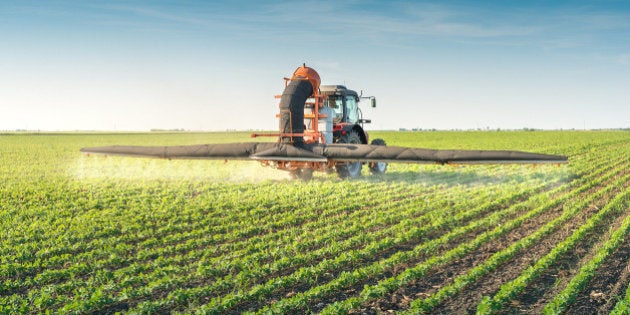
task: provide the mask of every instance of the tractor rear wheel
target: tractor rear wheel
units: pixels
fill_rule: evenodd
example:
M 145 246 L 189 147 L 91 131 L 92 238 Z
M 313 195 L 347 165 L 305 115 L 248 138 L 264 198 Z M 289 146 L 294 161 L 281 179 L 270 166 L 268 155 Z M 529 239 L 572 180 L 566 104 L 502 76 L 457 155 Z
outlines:
M 343 179 L 348 178 L 357 178 L 361 176 L 362 162 L 344 162 L 346 163 L 336 165 L 336 169 L 339 177 Z M 338 143 L 358 144 L 362 144 L 359 134 L 355 131 L 350 131 L 339 139 Z
M 369 166 L 371 173 L 376 175 L 385 173 L 387 168 L 387 163 L 385 162 L 372 162 L 368 164 L 370 165 Z M 379 145 L 386 146 L 385 140 L 381 139 L 373 139 L 375 140 L 371 141 L 371 145 Z

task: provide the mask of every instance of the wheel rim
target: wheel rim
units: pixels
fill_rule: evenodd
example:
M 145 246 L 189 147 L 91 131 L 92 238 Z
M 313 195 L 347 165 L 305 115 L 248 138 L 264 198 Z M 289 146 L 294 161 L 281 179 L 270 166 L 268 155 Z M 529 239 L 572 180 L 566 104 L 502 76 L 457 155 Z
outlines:
M 381 173 L 385 172 L 387 165 L 387 163 L 383 162 L 378 162 L 374 164 L 374 170 L 375 170 L 380 173 Z
M 361 163 L 359 162 L 353 162 L 355 163 L 350 163 L 347 165 L 347 169 L 350 176 L 353 177 L 357 177 L 361 170 Z
M 342 178 L 357 178 L 361 176 L 362 162 L 344 162 L 336 166 L 338 174 Z M 339 143 L 358 144 L 362 144 L 360 137 L 356 131 L 350 131 L 339 140 Z

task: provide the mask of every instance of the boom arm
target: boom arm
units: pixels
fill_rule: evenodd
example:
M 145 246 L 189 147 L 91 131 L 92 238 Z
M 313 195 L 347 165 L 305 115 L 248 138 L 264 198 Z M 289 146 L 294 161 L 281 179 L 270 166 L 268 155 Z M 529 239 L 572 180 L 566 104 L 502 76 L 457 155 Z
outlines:
M 519 164 L 542 163 L 567 163 L 567 157 L 563 156 L 532 153 L 515 151 L 459 150 L 434 150 L 430 149 L 372 145 L 356 144 L 307 144 L 299 146 L 282 143 L 233 143 L 229 144 L 210 144 L 183 146 L 116 146 L 85 148 L 80 150 L 85 153 L 96 154 L 134 156 L 173 159 L 246 159 L 280 161 L 324 162 L 330 161 L 347 162 L 353 161 L 368 162 L 411 163 L 432 163 L 445 164 L 449 163 L 464 164 L 510 163 Z

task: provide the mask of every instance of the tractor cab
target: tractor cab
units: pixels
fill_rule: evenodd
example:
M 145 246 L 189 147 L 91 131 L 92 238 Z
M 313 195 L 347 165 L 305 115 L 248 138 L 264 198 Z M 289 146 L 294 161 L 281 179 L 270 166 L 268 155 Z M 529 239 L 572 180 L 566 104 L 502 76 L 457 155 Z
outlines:
M 336 124 L 344 123 L 355 124 L 359 123 L 361 114 L 358 106 L 359 96 L 355 91 L 347 89 L 344 85 L 321 85 L 320 90 L 321 94 L 324 95 L 324 106 L 327 106 L 333 109 L 334 115 L 333 122 Z
M 363 124 L 372 122 L 368 119 L 363 119 L 359 104 L 361 98 L 369 98 L 371 101 L 371 106 L 375 108 L 375 99 L 372 97 L 363 97 L 355 91 L 347 89 L 344 85 L 320 85 L 320 93 L 323 97 L 323 105 L 332 108 L 334 116 L 333 119 L 333 128 L 334 142 L 343 142 L 341 137 L 347 133 L 353 132 L 357 134 L 360 139 L 360 143 L 368 144 L 368 136 L 363 128 Z

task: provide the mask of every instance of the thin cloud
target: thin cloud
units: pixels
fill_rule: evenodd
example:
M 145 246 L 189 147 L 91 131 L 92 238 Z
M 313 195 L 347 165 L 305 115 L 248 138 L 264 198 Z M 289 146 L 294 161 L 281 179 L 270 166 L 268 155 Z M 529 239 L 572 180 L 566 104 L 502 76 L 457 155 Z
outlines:
M 136 6 L 120 5 L 105 5 L 102 7 L 111 10 L 129 13 L 146 18 L 171 22 L 175 22 L 179 24 L 184 24 L 207 27 L 212 24 L 205 19 L 192 17 L 186 14 L 177 14 L 170 12 L 166 12 L 163 10 L 154 9 L 147 7 Z
M 317 40 L 324 40 L 344 38 L 356 38 L 360 40 L 383 40 L 393 35 L 408 36 L 421 36 L 471 38 L 518 36 L 529 35 L 538 32 L 540 28 L 535 26 L 517 27 L 507 25 L 485 25 L 473 22 L 461 22 L 457 20 L 470 15 L 469 10 L 463 8 L 455 9 L 437 5 L 413 6 L 392 6 L 394 12 L 388 15 L 372 10 L 356 10 L 349 5 L 323 1 L 312 3 L 280 3 L 264 4 L 250 10 L 239 10 L 231 11 L 227 8 L 204 9 L 194 12 L 188 10 L 184 13 L 168 12 L 156 8 L 124 5 L 103 5 L 102 8 L 137 15 L 151 20 L 174 23 L 204 28 L 220 28 L 224 31 L 242 32 L 264 37 L 301 36 L 308 36 Z M 340 12 L 349 12 L 349 14 L 340 14 Z
M 160 6 L 111 4 L 99 5 L 100 10 L 111 11 L 110 24 L 123 24 L 126 18 L 127 22 L 138 27 L 174 29 L 173 24 L 186 30 L 206 31 L 273 42 L 293 41 L 302 39 L 318 43 L 339 40 L 367 42 L 373 45 L 416 45 L 417 41 L 427 38 L 448 42 L 471 42 L 478 41 L 483 44 L 511 46 L 534 45 L 550 49 L 576 47 L 590 44 L 589 33 L 595 38 L 599 31 L 626 29 L 630 28 L 630 17 L 622 12 L 599 12 L 591 13 L 582 8 L 568 10 L 553 8 L 542 11 L 537 8 L 504 7 L 495 12 L 492 8 L 467 5 L 432 4 L 422 3 L 389 3 L 384 11 L 361 3 L 326 1 L 311 2 L 279 2 L 252 4 L 248 7 L 225 4 L 206 4 L 191 8 L 183 5 L 166 8 Z M 575 27 L 582 29 L 581 36 L 575 37 Z M 133 17 L 120 17 L 121 12 L 128 14 Z M 101 21 L 108 21 L 101 14 Z

